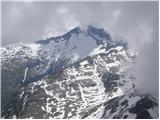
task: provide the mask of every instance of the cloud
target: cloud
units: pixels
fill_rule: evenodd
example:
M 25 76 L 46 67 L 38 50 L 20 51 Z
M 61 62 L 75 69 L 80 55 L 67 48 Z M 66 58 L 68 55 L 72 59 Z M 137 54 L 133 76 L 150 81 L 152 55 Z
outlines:
M 114 23 L 116 23 L 121 13 L 122 13 L 121 10 L 117 9 L 119 10 L 116 10 L 112 12 L 113 16 Z
M 153 28 L 151 26 L 150 27 L 148 23 L 142 22 L 144 23 L 140 23 L 136 28 L 131 31 L 133 32 L 128 31 L 130 32 L 126 32 L 125 38 L 126 38 L 129 44 L 129 47 L 137 51 L 138 53 L 143 46 L 144 48 L 144 44 L 146 44 L 152 42 L 153 40 L 152 36 L 153 32 Z
M 68 8 L 65 7 L 65 6 L 61 6 L 57 8 L 57 13 L 59 13 L 61 15 L 67 14 L 68 12 Z
M 62 24 L 63 23 L 65 28 L 67 31 L 71 29 L 80 25 L 79 23 L 80 22 L 76 20 L 76 15 L 71 11 L 69 11 L 69 9 L 63 6 L 61 6 L 57 8 L 57 12 L 60 16 L 62 20 Z
M 158 45 L 158 41 L 154 41 L 152 42 L 144 43 L 143 47 L 139 50 L 139 56 L 138 56 L 136 64 L 133 66 L 132 71 L 132 75 L 133 73 L 136 77 L 136 85 L 139 91 L 143 93 L 148 93 L 152 94 L 158 98 L 159 94 L 159 66 Z

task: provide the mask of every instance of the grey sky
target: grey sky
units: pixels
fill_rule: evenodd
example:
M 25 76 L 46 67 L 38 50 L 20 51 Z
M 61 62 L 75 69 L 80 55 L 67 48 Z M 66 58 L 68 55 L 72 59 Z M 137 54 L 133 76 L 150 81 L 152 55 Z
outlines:
M 132 41 L 132 45 L 137 43 L 139 37 L 142 37 L 142 34 L 151 30 L 155 30 L 158 21 L 157 17 L 158 2 L 100 2 L 3 2 L 2 5 L 2 45 L 4 45 L 21 41 L 22 42 L 29 42 L 34 41 L 38 39 L 43 39 L 49 33 L 54 35 L 61 34 L 78 25 L 83 26 L 90 24 L 94 24 L 104 28 L 116 36 L 118 35 L 128 40 Z M 144 30 L 149 28 L 149 30 Z
M 49 36 L 56 35 L 60 35 L 72 28 L 78 26 L 85 28 L 87 25 L 92 24 L 97 26 L 102 27 L 109 31 L 114 39 L 121 37 L 128 42 L 131 49 L 138 51 L 139 55 L 136 66 L 134 68 L 135 73 L 137 77 L 137 84 L 146 91 L 151 88 L 152 93 L 158 91 L 158 2 L 2 2 L 2 46 L 13 43 L 18 42 L 26 42 L 24 43 L 32 42 L 36 40 L 43 39 Z

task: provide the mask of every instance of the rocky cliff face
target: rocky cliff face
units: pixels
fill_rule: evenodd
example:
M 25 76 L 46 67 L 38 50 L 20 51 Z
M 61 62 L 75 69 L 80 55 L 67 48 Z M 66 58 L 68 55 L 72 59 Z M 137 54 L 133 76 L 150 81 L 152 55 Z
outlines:
M 128 72 L 129 67 L 134 64 L 137 54 L 137 53 L 128 49 L 126 42 L 115 42 L 105 30 L 91 26 L 88 26 L 87 30 L 81 30 L 80 27 L 75 28 L 62 36 L 54 37 L 44 40 L 39 40 L 32 44 L 13 44 L 1 49 L 2 93 L 2 118 L 67 118 L 65 119 L 73 118 L 147 118 L 158 118 L 158 101 L 150 95 L 142 95 L 137 92 L 134 82 L 137 76 L 131 76 Z

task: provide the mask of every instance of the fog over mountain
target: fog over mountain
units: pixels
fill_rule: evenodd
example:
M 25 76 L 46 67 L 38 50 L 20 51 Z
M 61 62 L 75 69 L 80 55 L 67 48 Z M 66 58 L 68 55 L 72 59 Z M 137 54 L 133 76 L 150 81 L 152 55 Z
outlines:
M 141 1 L 131 2 L 101 2 L 103 1 L 85 2 L 80 1 L 76 2 L 53 2 L 49 1 L 45 2 L 35 2 L 31 1 L 25 2 L 1 2 L 2 18 L 2 35 L 1 45 L 2 61 L 2 80 L 8 80 L 1 84 L 10 87 L 4 87 L 4 97 L 2 101 L 5 103 L 3 107 L 3 116 L 7 118 L 11 118 L 16 116 L 16 118 L 24 118 L 30 115 L 36 118 L 42 117 L 41 114 L 35 115 L 29 112 L 26 112 L 29 108 L 35 110 L 40 108 L 34 108 L 35 104 L 30 108 L 30 105 L 26 104 L 27 102 L 32 103 L 36 99 L 33 93 L 40 97 L 44 97 L 46 101 L 39 101 L 42 111 L 43 118 L 54 117 L 61 118 L 62 117 L 53 110 L 54 112 L 48 107 L 50 105 L 48 101 L 54 101 L 52 94 L 56 94 L 56 98 L 57 102 L 56 107 L 61 108 L 63 103 L 62 96 L 66 100 L 71 99 L 73 91 L 74 89 L 77 96 L 81 102 L 76 104 L 77 113 L 73 113 L 72 116 L 66 116 L 70 113 L 65 113 L 64 118 L 69 118 L 74 116 L 81 118 L 127 118 L 129 115 L 129 118 L 157 118 L 157 117 L 152 110 L 150 115 L 145 111 L 154 106 L 158 106 L 152 97 L 148 96 L 139 95 L 139 93 L 145 94 L 149 94 L 158 99 L 159 95 L 159 49 L 158 8 L 158 1 L 148 2 Z M 94 101 L 90 101 L 91 97 L 96 96 L 93 94 L 86 93 L 87 89 L 89 91 L 96 91 L 100 98 L 101 103 L 103 104 L 99 105 Z M 122 77 L 126 80 L 134 80 L 133 84 L 128 81 L 127 86 L 123 85 Z M 122 103 L 122 108 L 116 108 L 112 104 L 117 104 L 118 100 L 120 105 Z M 110 115 L 105 112 L 111 108 L 106 105 L 111 104 L 112 111 Z M 141 106 L 145 106 L 144 110 L 139 112 L 137 105 Z M 107 96 L 105 92 L 101 94 L 99 87 L 102 87 L 104 91 L 108 91 Z M 89 111 L 86 106 L 87 100 L 89 100 L 89 108 L 92 107 Z M 59 89 L 59 92 L 54 91 L 51 95 L 50 90 L 53 89 Z M 136 117 L 131 114 L 125 114 L 129 109 L 129 113 L 137 113 Z M 103 113 L 97 108 L 105 106 Z M 133 108 L 132 98 L 136 101 L 136 105 Z M 121 89 L 125 91 L 123 95 L 120 89 L 117 90 L 117 85 Z M 14 83 L 16 87 L 11 91 L 7 88 L 12 88 Z M 115 112 L 115 109 L 119 112 L 118 116 L 114 116 Z M 59 88 L 54 88 L 53 86 L 58 84 Z M 126 108 L 122 113 L 120 112 L 123 107 Z M 58 80 L 70 81 L 64 83 Z M 5 96 L 5 91 L 8 91 L 8 96 Z M 123 104 L 123 99 L 129 101 Z M 142 102 L 149 104 L 151 106 L 146 106 Z M 92 78 L 93 82 L 88 79 L 88 76 Z M 11 92 L 16 92 L 16 97 L 12 98 L 15 94 Z M 93 80 L 102 80 L 101 83 Z M 64 88 L 67 93 L 62 93 Z M 79 76 L 79 75 L 84 77 L 86 81 Z M 126 71 L 120 70 L 124 67 Z M 14 102 L 18 99 L 20 103 Z M 10 78 L 14 78 L 12 83 Z M 103 102 L 107 99 L 111 101 Z M 114 80 L 113 84 L 110 80 Z M 104 86 L 101 84 L 103 80 Z M 89 97 L 85 97 L 88 95 L 92 95 Z M 119 80 L 118 83 L 114 81 Z M 129 63 L 135 63 L 130 65 Z M 70 90 L 67 86 L 70 86 Z M 92 112 L 96 109 L 96 112 Z M 9 74 L 10 76 L 5 76 Z M 121 88 L 121 83 L 123 87 Z
M 158 92 L 158 29 L 158 2 L 121 2 L 34 2 L 28 1 L 30 2 L 2 2 L 2 46 L 17 42 L 29 43 L 34 41 L 52 36 L 62 35 L 62 34 L 71 29 L 78 26 L 85 27 L 90 24 L 104 28 L 116 39 L 122 39 L 128 42 L 130 47 L 131 48 L 139 53 L 137 67 L 133 69 L 135 69 L 137 75 L 140 80 L 137 79 L 137 84 L 141 84 L 139 88 L 148 87 L 145 89 L 149 89 L 151 85 L 151 89 L 152 93 Z M 144 77 L 147 73 L 150 77 Z

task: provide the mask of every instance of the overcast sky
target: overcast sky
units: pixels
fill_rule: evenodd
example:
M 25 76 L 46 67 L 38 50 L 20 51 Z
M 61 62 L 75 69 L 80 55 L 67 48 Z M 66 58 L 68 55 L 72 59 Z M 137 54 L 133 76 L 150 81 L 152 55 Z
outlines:
M 114 40 L 120 37 L 127 41 L 128 41 L 130 48 L 137 51 L 139 54 L 136 65 L 135 66 L 134 71 L 137 77 L 137 83 L 139 87 L 144 89 L 144 91 L 149 91 L 153 93 L 158 93 L 158 2 L 2 2 L 2 46 L 9 44 L 18 42 L 22 42 L 26 43 L 45 38 L 53 35 L 55 36 L 60 35 L 73 28 L 77 26 L 81 26 L 83 28 L 90 24 L 102 27 L 108 31 L 111 35 Z

